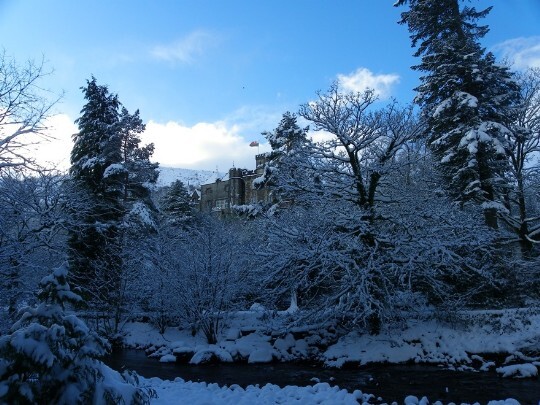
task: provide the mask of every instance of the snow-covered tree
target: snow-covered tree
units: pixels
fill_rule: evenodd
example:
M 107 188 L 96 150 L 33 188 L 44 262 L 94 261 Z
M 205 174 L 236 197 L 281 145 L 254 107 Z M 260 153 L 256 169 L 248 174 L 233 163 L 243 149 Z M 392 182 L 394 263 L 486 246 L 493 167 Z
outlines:
M 386 300 L 392 297 L 387 293 L 389 281 L 387 277 L 372 259 L 376 249 L 362 241 L 361 235 L 372 232 L 368 223 L 362 218 L 358 209 L 353 203 L 343 200 L 319 200 L 308 206 L 304 205 L 296 205 L 265 221 L 264 227 L 267 231 L 264 238 L 263 248 L 257 252 L 258 262 L 262 265 L 265 285 L 277 301 L 287 302 L 291 294 L 296 297 L 298 307 L 319 319 L 337 319 L 341 322 L 372 327 L 368 323 L 375 313 L 380 318 L 388 314 Z M 349 306 L 353 300 L 355 308 Z
M 273 199 L 275 202 L 290 201 L 294 196 L 288 195 L 285 189 L 280 187 L 284 182 L 285 178 L 291 179 L 299 175 L 292 170 L 299 164 L 291 164 L 293 160 L 297 159 L 302 150 L 306 147 L 309 142 L 307 138 L 307 133 L 310 128 L 301 128 L 297 123 L 297 119 L 296 115 L 289 112 L 285 112 L 277 128 L 270 132 L 262 132 L 270 144 L 272 151 L 267 154 L 266 162 L 263 171 L 263 176 L 259 179 L 257 179 L 256 186 L 263 186 L 272 189 Z
M 244 303 L 243 299 L 256 289 L 256 283 L 253 278 L 255 272 L 251 272 L 248 263 L 249 253 L 248 242 L 244 240 L 241 224 L 221 220 L 212 216 L 203 216 L 198 219 L 197 225 L 192 227 L 185 235 L 181 244 L 177 245 L 177 255 L 176 259 L 181 264 L 176 268 L 177 285 L 174 294 L 178 303 L 181 318 L 195 328 L 203 332 L 209 343 L 215 343 L 224 324 L 227 312 L 232 310 L 241 308 Z
M 81 297 L 71 291 L 67 279 L 67 266 L 60 266 L 41 280 L 38 296 L 39 302 L 37 306 L 24 309 L 20 318 L 13 326 L 10 334 L 0 337 L 0 400 L 4 403 L 39 403 L 58 404 L 145 403 L 149 402 L 149 392 L 127 383 L 126 379 L 104 365 L 99 359 L 107 353 L 108 343 L 93 332 L 70 310 L 70 306 L 80 303 Z
M 157 232 L 150 235 L 143 242 L 137 244 L 138 252 L 129 259 L 129 268 L 133 269 L 131 277 L 126 277 L 127 296 L 133 301 L 133 307 L 137 308 L 149 318 L 151 323 L 163 334 L 168 326 L 179 326 L 185 318 L 184 302 L 178 292 L 185 288 L 183 268 L 184 264 L 184 251 L 185 229 L 164 221 L 158 228 Z
M 497 228 L 497 211 L 501 206 L 501 195 L 506 183 L 504 176 L 507 167 L 506 152 L 510 108 L 517 98 L 517 87 L 507 68 L 496 64 L 494 56 L 490 53 L 486 53 L 478 42 L 488 31 L 488 26 L 478 26 L 477 21 L 487 15 L 491 8 L 478 12 L 474 7 L 465 6 L 460 9 L 459 0 L 399 0 L 396 5 L 409 4 L 409 10 L 402 13 L 401 23 L 408 24 L 413 46 L 417 46 L 416 56 L 421 58 L 421 63 L 413 68 L 422 72 L 421 83 L 416 89 L 417 93 L 416 101 L 421 107 L 427 123 L 426 137 L 446 177 L 450 194 L 459 202 L 475 201 L 483 204 L 485 220 L 490 227 Z
M 193 209 L 190 196 L 183 182 L 179 179 L 175 181 L 168 187 L 160 201 L 160 209 L 165 216 L 164 220 L 170 224 L 180 226 L 187 223 L 193 218 Z
M 429 310 L 430 306 L 446 310 L 456 309 L 474 303 L 495 303 L 494 297 L 504 286 L 504 279 L 496 280 L 498 268 L 502 268 L 494 246 L 494 236 L 473 211 L 457 209 L 441 190 L 442 183 L 426 159 L 420 162 L 414 162 L 386 179 L 383 189 L 384 203 L 378 200 L 376 220 L 368 221 L 369 216 L 353 201 L 330 194 L 322 193 L 309 204 L 295 205 L 275 216 L 260 219 L 259 228 L 266 230 L 260 242 L 261 247 L 256 253 L 265 285 L 274 301 L 283 308 L 292 294 L 296 295 L 301 314 L 320 320 L 332 320 L 347 327 L 364 327 L 376 334 L 388 322 Z
M 370 219 L 374 218 L 378 189 L 382 181 L 396 169 L 396 157 L 408 142 L 412 141 L 418 134 L 421 127 L 412 108 L 403 108 L 394 103 L 383 109 L 374 110 L 373 104 L 377 100 L 372 90 L 361 93 L 341 93 L 336 82 L 326 93 L 318 93 L 317 100 L 301 106 L 300 115 L 313 124 L 313 130 L 327 132 L 327 140 L 315 144 L 309 152 L 310 156 L 309 163 L 317 173 L 316 178 L 321 186 L 313 191 L 315 195 L 323 190 L 337 198 L 346 199 L 361 208 Z
M 426 308 L 430 305 L 447 308 L 459 302 L 464 305 L 479 297 L 481 292 L 498 288 L 493 280 L 495 257 L 492 234 L 471 215 L 472 210 L 459 211 L 442 193 L 432 193 L 442 185 L 420 135 L 425 128 L 412 107 L 401 107 L 395 103 L 381 109 L 375 109 L 373 92 L 342 94 L 335 84 L 327 93 L 318 93 L 318 99 L 301 107 L 300 115 L 311 123 L 315 130 L 324 131 L 324 141 L 311 143 L 301 150 L 302 158 L 285 161 L 293 170 L 277 171 L 276 183 L 295 195 L 295 204 L 273 216 L 263 218 L 260 227 L 266 229 L 257 252 L 258 261 L 262 264 L 266 285 L 283 303 L 291 294 L 296 295 L 302 314 L 307 312 L 321 319 L 333 319 L 341 324 L 363 326 L 376 334 L 388 320 L 399 318 L 400 314 Z M 290 172 L 302 173 L 302 176 L 286 176 Z
M 63 184 L 63 177 L 50 172 L 34 171 L 32 176 L 25 176 L 20 172 L 5 171 L 0 176 L 0 306 L 7 308 L 11 318 L 9 324 L 10 326 L 20 305 L 26 305 L 32 302 L 33 294 L 40 280 L 49 268 L 57 266 L 65 260 L 65 202 Z M 0 325 L 9 320 L 0 318 Z
M 87 102 L 81 111 L 82 115 L 76 121 L 79 127 L 79 132 L 73 135 L 74 144 L 72 149 L 70 175 L 79 188 L 81 194 L 85 193 L 88 197 L 89 206 L 82 216 L 80 226 L 70 234 L 70 266 L 74 284 L 81 287 L 85 298 L 104 305 L 110 302 L 114 292 L 118 290 L 122 265 L 121 256 L 121 223 L 124 213 L 122 202 L 123 193 L 121 182 L 126 172 L 122 164 L 121 143 L 118 110 L 120 104 L 116 95 L 110 94 L 106 86 L 98 85 L 94 76 L 82 90 Z
M 46 127 L 45 120 L 50 113 L 57 100 L 49 100 L 40 83 L 43 78 L 48 75 L 43 61 L 39 62 L 29 61 L 24 65 L 20 65 L 6 54 L 6 50 L 0 50 L 0 174 L 7 169 L 13 170 L 35 168 L 35 163 L 30 153 L 26 153 L 28 146 L 37 143 L 43 139 Z
M 155 214 L 156 210 L 150 197 L 153 186 L 157 178 L 157 164 L 149 162 L 153 151 L 153 145 L 140 146 L 140 133 L 145 129 L 138 112 L 131 114 L 121 106 L 117 95 L 109 93 L 107 86 L 96 84 L 96 80 L 93 76 L 82 90 L 87 101 L 77 122 L 79 126 L 79 132 L 73 136 L 74 144 L 71 155 L 71 177 L 79 191 L 80 199 L 88 204 L 83 210 L 75 209 L 74 216 L 80 219 L 70 234 L 70 264 L 75 285 L 82 288 L 83 296 L 95 304 L 94 309 L 101 310 L 114 318 L 114 330 L 116 333 L 121 316 L 124 297 L 122 293 L 126 264 L 124 260 L 135 252 L 135 240 L 156 229 Z
M 533 248 L 540 240 L 540 208 L 536 202 L 540 187 L 538 151 L 540 153 L 540 69 L 536 68 L 517 74 L 516 79 L 520 87 L 520 100 L 515 108 L 512 118 L 511 133 L 508 137 L 509 144 L 508 153 L 510 164 L 510 175 L 512 190 L 508 195 L 508 214 L 501 216 L 518 238 L 524 255 L 529 256 Z
M 121 147 L 122 159 L 121 163 L 124 170 L 124 178 L 122 179 L 123 199 L 124 209 L 131 212 L 129 219 L 135 221 L 147 228 L 155 228 L 155 215 L 156 209 L 152 200 L 151 195 L 159 174 L 157 170 L 158 164 L 150 161 L 154 151 L 154 145 L 152 144 L 141 146 L 140 134 L 144 131 L 145 126 L 139 116 L 138 109 L 134 114 L 130 114 L 125 107 L 122 107 L 119 119 L 119 130 L 122 144 Z

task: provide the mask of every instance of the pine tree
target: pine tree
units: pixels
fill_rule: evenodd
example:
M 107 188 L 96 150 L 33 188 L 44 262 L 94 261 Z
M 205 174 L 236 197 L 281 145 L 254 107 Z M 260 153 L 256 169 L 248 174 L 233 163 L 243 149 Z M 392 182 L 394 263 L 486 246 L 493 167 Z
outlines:
M 125 378 L 117 374 L 117 381 L 106 381 L 116 373 L 109 369 L 105 377 L 104 371 L 106 367 L 99 359 L 107 353 L 109 347 L 107 342 L 89 329 L 75 314 L 69 312 L 69 306 L 75 305 L 81 302 L 81 297 L 72 291 L 67 281 L 67 266 L 61 266 L 42 279 L 38 296 L 39 302 L 37 306 L 24 309 L 20 318 L 13 326 L 10 334 L 0 337 L 0 402 L 7 403 L 72 404 L 134 402 L 148 402 L 148 393 L 125 382 Z M 118 385 L 123 385 L 122 389 L 117 391 Z
M 119 276 L 122 266 L 120 253 L 121 240 L 120 227 L 123 214 L 121 181 L 125 176 L 125 170 L 121 164 L 122 160 L 118 110 L 120 105 L 117 95 L 110 94 L 106 86 L 101 86 L 96 83 L 96 79 L 93 77 L 82 90 L 87 102 L 83 108 L 81 117 L 76 120 L 80 131 L 73 135 L 74 145 L 71 154 L 71 177 L 87 198 L 83 212 L 77 213 L 81 222 L 78 228 L 70 233 L 70 264 L 74 283 L 83 289 L 83 296 L 95 302 L 103 304 L 108 302 L 113 291 L 118 290 Z
M 426 138 L 446 178 L 450 193 L 459 202 L 475 201 L 483 204 L 486 224 L 497 228 L 497 209 L 500 205 L 501 190 L 505 187 L 504 174 L 507 168 L 506 151 L 507 145 L 505 139 L 509 132 L 507 127 L 510 108 L 517 98 L 517 87 L 508 69 L 496 64 L 494 57 L 480 46 L 479 41 L 488 31 L 488 27 L 478 25 L 477 21 L 487 15 L 491 8 L 480 11 L 467 6 L 460 9 L 458 0 L 399 0 L 398 5 L 409 4 L 409 11 L 403 12 L 401 22 L 408 25 L 413 46 L 418 47 L 415 56 L 421 57 L 421 63 L 413 68 L 422 72 L 421 83 L 416 89 L 417 93 L 416 101 L 422 108 L 427 124 Z
M 263 136 L 265 136 L 271 145 L 272 151 L 268 154 L 267 158 L 261 179 L 254 184 L 267 187 L 273 190 L 273 197 L 275 201 L 289 200 L 292 196 L 287 191 L 287 183 L 291 180 L 298 177 L 301 168 L 297 167 L 300 162 L 297 161 L 304 156 L 301 152 L 308 143 L 307 137 L 308 127 L 302 128 L 298 125 L 296 115 L 289 112 L 284 113 L 278 126 L 271 132 L 263 132 Z
M 122 196 L 124 208 L 128 214 L 126 225 L 132 228 L 142 228 L 148 230 L 155 230 L 155 215 L 156 209 L 151 198 L 152 191 L 159 175 L 158 164 L 150 161 L 154 151 L 154 144 L 141 146 L 140 134 L 146 129 L 139 116 L 139 109 L 133 115 L 123 106 L 119 118 L 119 128 L 121 140 L 122 165 L 125 171 L 122 181 Z
M 170 186 L 165 195 L 161 200 L 160 204 L 162 212 L 166 215 L 167 221 L 173 225 L 179 225 L 188 221 L 193 217 L 193 213 L 190 196 L 185 186 L 181 180 L 175 180 Z
M 122 107 L 119 121 L 122 144 L 121 148 L 122 156 L 122 162 L 126 170 L 126 176 L 124 182 L 124 200 L 144 199 L 146 202 L 149 198 L 153 187 L 159 174 L 157 170 L 158 164 L 149 161 L 152 156 L 154 151 L 154 145 L 152 144 L 141 146 L 140 134 L 146 129 L 139 115 L 139 110 L 136 110 L 134 114 L 130 114 L 126 108 Z
M 105 311 L 108 317 L 113 315 L 115 333 L 118 326 L 125 298 L 122 294 L 121 283 L 128 265 L 126 261 L 133 253 L 141 236 L 156 229 L 155 216 L 156 210 L 151 199 L 151 192 L 158 177 L 157 164 L 150 161 L 154 148 L 152 144 L 142 147 L 140 136 L 145 128 L 137 110 L 133 115 L 122 107 L 117 95 L 110 94 L 106 86 L 98 85 L 93 76 L 83 91 L 87 101 L 77 122 L 79 126 L 79 132 L 73 136 L 74 144 L 71 156 L 71 176 L 79 190 L 79 198 L 85 201 L 84 207 L 75 214 L 79 223 L 71 230 L 70 239 L 72 277 L 77 286 L 83 289 L 85 299 L 92 301 L 95 309 Z

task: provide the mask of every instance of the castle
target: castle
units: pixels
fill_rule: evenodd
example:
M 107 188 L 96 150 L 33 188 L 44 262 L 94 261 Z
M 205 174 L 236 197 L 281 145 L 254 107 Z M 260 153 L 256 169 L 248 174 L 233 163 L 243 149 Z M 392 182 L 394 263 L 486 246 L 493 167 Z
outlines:
M 255 156 L 256 164 L 255 170 L 251 170 L 236 168 L 230 168 L 227 174 L 221 177 L 216 176 L 215 180 L 211 183 L 201 185 L 200 196 L 200 210 L 205 212 L 216 211 L 226 214 L 231 212 L 232 207 L 257 203 L 267 204 L 271 202 L 271 196 L 269 191 L 266 187 L 258 188 L 253 187 L 256 179 L 262 176 L 267 155 L 263 153 Z

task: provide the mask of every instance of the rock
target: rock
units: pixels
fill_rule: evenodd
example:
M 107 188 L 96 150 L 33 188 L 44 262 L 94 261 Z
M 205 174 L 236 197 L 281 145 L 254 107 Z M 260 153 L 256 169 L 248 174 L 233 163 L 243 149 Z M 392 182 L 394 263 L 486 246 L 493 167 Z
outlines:
M 208 347 L 208 348 L 200 350 L 194 354 L 189 363 L 197 365 L 198 364 L 208 364 L 217 363 L 221 362 L 232 363 L 233 361 L 231 354 L 223 349 L 216 347 Z
M 229 341 L 233 341 L 241 337 L 242 335 L 241 331 L 237 328 L 230 328 L 227 332 L 225 338 L 225 340 Z
M 177 362 L 185 364 L 189 362 L 192 358 L 194 356 L 195 352 L 192 348 L 184 347 L 179 347 L 174 349 L 173 350 L 173 356 L 174 354 L 177 360 Z
M 176 362 L 176 356 L 175 356 L 172 354 L 168 354 L 163 356 L 158 360 L 162 363 L 165 363 Z
M 273 358 L 273 351 L 265 348 L 266 349 L 259 349 L 254 351 L 249 355 L 248 359 L 248 363 L 267 363 L 272 362 Z
M 518 364 L 501 367 L 497 368 L 496 372 L 502 375 L 503 378 L 509 378 L 507 377 L 516 378 L 532 378 L 538 376 L 538 370 L 535 365 L 530 363 L 524 364 Z

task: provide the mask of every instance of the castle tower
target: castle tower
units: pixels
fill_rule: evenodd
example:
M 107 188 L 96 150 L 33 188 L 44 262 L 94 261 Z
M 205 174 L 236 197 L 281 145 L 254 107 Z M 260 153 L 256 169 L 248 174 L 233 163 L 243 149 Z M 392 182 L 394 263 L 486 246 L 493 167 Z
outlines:
M 262 153 L 255 156 L 256 162 L 256 167 L 255 171 L 258 175 L 262 175 L 264 170 L 264 166 L 267 160 L 267 155 L 266 153 Z
M 243 176 L 242 169 L 236 168 L 230 168 L 229 171 L 229 180 L 230 184 L 229 191 L 229 202 L 230 206 L 237 205 L 241 205 L 245 204 L 244 198 L 245 192 L 245 186 Z

